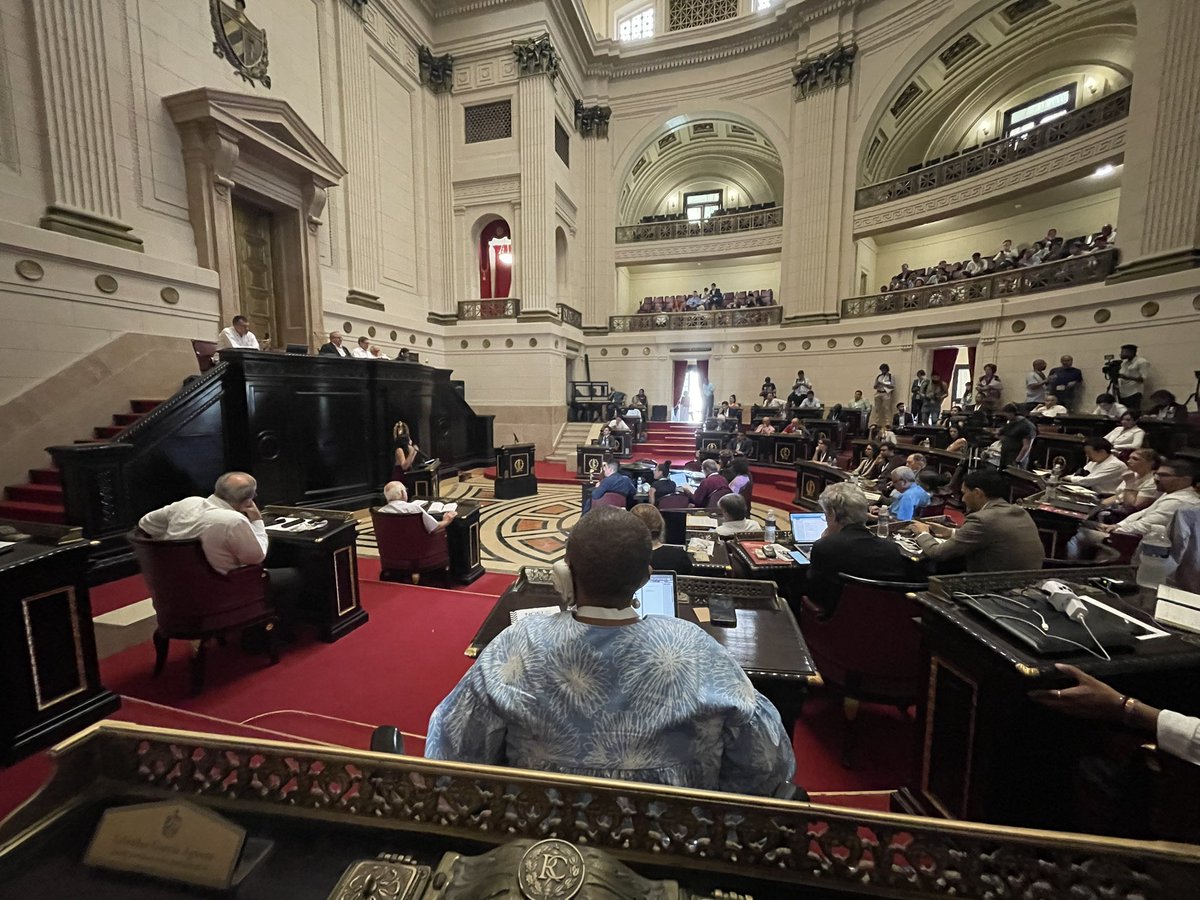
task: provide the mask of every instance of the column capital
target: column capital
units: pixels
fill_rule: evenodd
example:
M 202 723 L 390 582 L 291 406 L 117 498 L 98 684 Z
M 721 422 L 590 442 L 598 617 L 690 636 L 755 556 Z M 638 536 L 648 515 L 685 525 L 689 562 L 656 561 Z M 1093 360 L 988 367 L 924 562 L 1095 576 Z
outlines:
M 419 79 L 421 84 L 427 86 L 434 94 L 449 93 L 453 91 L 454 57 L 448 53 L 437 57 L 428 46 L 422 45 L 419 49 Z
M 512 48 L 517 64 L 519 77 L 546 74 L 552 81 L 557 78 L 560 66 L 558 55 L 553 46 L 548 31 L 536 37 L 512 42 Z
M 793 70 L 794 99 L 798 102 L 805 100 L 812 94 L 822 89 L 848 84 L 851 77 L 853 65 L 858 49 L 856 44 L 840 45 L 829 51 L 803 59 Z

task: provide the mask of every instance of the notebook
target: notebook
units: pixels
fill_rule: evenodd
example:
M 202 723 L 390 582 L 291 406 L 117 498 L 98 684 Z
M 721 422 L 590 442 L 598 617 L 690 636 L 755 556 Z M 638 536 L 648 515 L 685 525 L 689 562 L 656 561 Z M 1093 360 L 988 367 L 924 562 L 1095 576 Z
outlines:
M 828 526 L 824 512 L 809 512 L 805 513 L 793 512 L 790 516 L 792 534 L 794 543 L 801 547 L 810 546 L 820 538 Z
M 637 610 L 640 617 L 655 615 L 670 617 L 677 617 L 676 573 L 672 571 L 653 571 L 649 580 L 635 595 L 640 604 Z

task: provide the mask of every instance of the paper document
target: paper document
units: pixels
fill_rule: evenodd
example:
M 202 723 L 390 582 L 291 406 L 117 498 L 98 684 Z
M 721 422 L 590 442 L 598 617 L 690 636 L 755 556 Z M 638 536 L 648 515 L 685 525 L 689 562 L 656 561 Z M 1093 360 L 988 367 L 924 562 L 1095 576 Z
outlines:
M 1193 593 L 1178 587 L 1160 584 L 1157 594 L 1157 602 L 1154 614 L 1156 619 L 1181 629 L 1200 634 L 1200 594 Z
M 686 527 L 691 528 L 716 528 L 718 524 L 717 518 L 708 516 L 693 514 L 689 514 L 686 518 Z
M 711 556 L 715 550 L 714 541 L 705 539 L 700 537 L 693 537 L 688 541 L 687 550 L 692 553 L 703 553 Z
M 531 616 L 539 616 L 552 615 L 561 611 L 561 608 L 557 606 L 550 606 L 546 607 L 538 607 L 525 609 L 513 610 L 510 614 L 510 624 L 515 624 L 524 618 Z
M 439 515 L 448 512 L 457 511 L 457 504 L 453 502 L 444 503 L 439 501 L 435 501 L 429 506 L 428 511 L 431 515 Z

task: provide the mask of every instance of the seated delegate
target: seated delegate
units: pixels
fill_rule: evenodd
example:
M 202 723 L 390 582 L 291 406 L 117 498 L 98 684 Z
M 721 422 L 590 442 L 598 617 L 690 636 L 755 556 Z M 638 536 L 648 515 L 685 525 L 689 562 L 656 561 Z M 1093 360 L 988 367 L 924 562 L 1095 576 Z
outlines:
M 431 534 L 437 531 L 444 530 L 456 516 L 456 512 L 451 510 L 445 511 L 440 520 L 434 518 L 425 508 L 422 504 L 409 502 L 407 489 L 403 483 L 398 481 L 392 481 L 385 485 L 384 492 L 386 503 L 379 508 L 379 512 L 390 514 L 421 514 L 426 532 Z
M 705 476 L 699 485 L 694 490 L 689 486 L 680 487 L 681 492 L 690 494 L 690 504 L 696 508 L 707 508 L 710 499 L 713 492 L 721 489 L 729 490 L 730 486 L 726 479 L 720 475 L 718 461 L 709 458 L 701 464 L 701 471 Z
M 658 571 L 673 571 L 680 575 L 691 575 L 693 571 L 693 563 L 685 547 L 677 545 L 663 543 L 662 539 L 665 523 L 662 514 L 650 503 L 639 503 L 630 512 L 646 526 L 650 534 L 652 543 L 651 560 L 651 569 Z
M 606 460 L 602 466 L 602 480 L 594 487 L 591 495 L 584 505 L 582 510 L 585 514 L 590 510 L 594 501 L 599 499 L 609 493 L 615 493 L 624 496 L 626 508 L 631 504 L 636 494 L 636 488 L 629 476 L 620 471 L 617 463 L 612 460 Z
M 796 759 L 777 710 L 756 690 L 730 653 L 694 623 L 661 616 L 638 617 L 632 596 L 649 578 L 652 540 L 645 526 L 631 514 L 602 506 L 584 515 L 569 536 L 565 559 L 573 592 L 573 610 L 522 619 L 493 640 L 431 717 L 425 755 L 429 758 L 772 796 L 793 778 Z
M 909 521 L 916 517 L 918 509 L 929 504 L 930 497 L 927 491 L 917 483 L 917 475 L 910 466 L 904 465 L 891 470 L 889 476 L 892 494 L 889 504 L 889 511 L 892 518 L 897 521 Z M 880 513 L 880 508 L 875 508 L 871 511 L 876 515 Z
M 746 502 L 743 497 L 735 493 L 724 495 L 718 502 L 718 508 L 722 522 L 716 527 L 715 532 L 718 536 L 727 537 L 743 532 L 762 530 L 762 526 L 749 517 L 749 512 Z

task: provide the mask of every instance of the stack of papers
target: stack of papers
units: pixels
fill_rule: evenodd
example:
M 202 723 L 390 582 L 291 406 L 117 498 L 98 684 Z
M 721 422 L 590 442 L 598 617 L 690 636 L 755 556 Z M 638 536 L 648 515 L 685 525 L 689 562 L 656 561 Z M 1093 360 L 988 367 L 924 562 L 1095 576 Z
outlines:
M 430 504 L 428 500 L 420 499 L 412 501 L 413 504 L 423 507 L 428 506 L 427 511 L 432 515 L 440 515 L 445 512 L 453 511 L 457 511 L 457 503 L 451 502 L 434 501 Z
M 549 606 L 547 607 L 539 607 L 524 609 L 514 610 L 510 612 L 510 624 L 515 624 L 524 618 L 531 616 L 539 616 L 552 615 L 561 611 L 560 606 Z
M 689 541 L 686 549 L 692 553 L 703 553 L 710 556 L 713 554 L 715 547 L 714 541 L 705 539 L 700 537 L 692 537 Z

